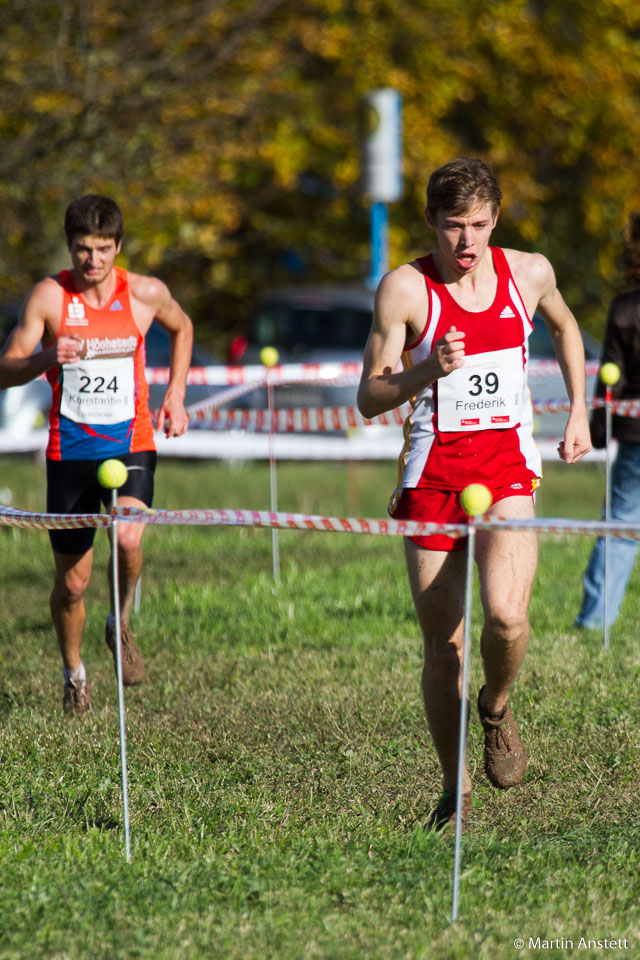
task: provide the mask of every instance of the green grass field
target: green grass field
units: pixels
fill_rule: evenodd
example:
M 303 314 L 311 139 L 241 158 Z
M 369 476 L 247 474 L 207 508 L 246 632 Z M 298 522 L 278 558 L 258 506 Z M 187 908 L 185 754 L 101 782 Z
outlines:
M 531 763 L 520 790 L 496 793 L 483 778 L 481 731 L 473 714 L 468 747 L 474 787 L 473 827 L 463 841 L 460 920 L 450 925 L 453 843 L 420 830 L 439 792 L 438 768 L 426 730 L 419 688 L 421 649 L 398 539 L 303 532 L 280 532 L 281 581 L 273 588 L 270 531 L 235 528 L 152 528 L 146 535 L 141 610 L 134 627 L 152 682 L 126 693 L 133 860 L 124 859 L 116 688 L 111 659 L 105 645 L 107 536 L 98 534 L 83 656 L 92 685 L 94 711 L 84 719 L 63 717 L 61 668 L 48 610 L 51 562 L 46 532 L 0 529 L 4 576 L 0 600 L 2 683 L 0 687 L 0 958 L 197 960 L 201 958 L 375 960 L 499 960 L 548 952 L 585 957 L 640 956 L 640 833 L 640 730 L 638 634 L 639 582 L 634 576 L 607 654 L 600 634 L 573 630 L 590 540 L 546 534 L 541 540 L 540 570 L 531 606 L 532 639 L 512 700 Z M 395 473 L 394 465 L 281 464 L 278 473 L 280 509 L 382 518 Z M 155 506 L 267 508 L 269 497 L 267 466 L 160 462 Z M 605 480 L 601 467 L 547 467 L 538 510 L 546 516 L 598 518 Z M 15 507 L 44 509 L 43 465 L 28 458 L 1 458 L 0 487 L 13 489 Z M 480 686 L 477 605 L 473 632 L 472 692 Z M 616 948 L 587 944 L 604 939 L 620 941 Z

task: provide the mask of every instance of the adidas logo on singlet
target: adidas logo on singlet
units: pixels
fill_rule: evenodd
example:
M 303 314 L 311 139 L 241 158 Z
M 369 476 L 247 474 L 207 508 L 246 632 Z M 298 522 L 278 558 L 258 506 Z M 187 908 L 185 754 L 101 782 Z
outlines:
M 512 318 L 516 316 L 516 315 L 510 306 L 506 305 L 503 309 L 500 315 L 500 318 Z
M 117 298 L 112 304 L 109 309 L 111 310 L 109 311 L 121 311 L 124 309 L 123 308 L 121 304 Z

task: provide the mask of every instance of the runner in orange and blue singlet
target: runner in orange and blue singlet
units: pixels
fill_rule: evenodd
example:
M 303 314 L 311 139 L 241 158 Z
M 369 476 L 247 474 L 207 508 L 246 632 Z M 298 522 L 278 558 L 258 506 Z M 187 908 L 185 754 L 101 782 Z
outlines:
M 145 376 L 144 337 L 155 318 L 170 332 L 171 364 L 168 386 L 159 412 L 157 427 L 171 437 L 181 436 L 189 426 L 184 400 L 193 336 L 191 322 L 161 281 L 125 271 L 115 265 L 123 234 L 122 212 L 111 199 L 98 195 L 87 195 L 71 203 L 65 214 L 65 232 L 73 268 L 37 283 L 25 301 L 19 322 L 0 358 L 0 388 L 22 384 L 45 373 L 53 391 L 47 458 L 47 511 L 65 514 L 96 513 L 111 497 L 98 483 L 97 470 L 102 461 L 116 457 L 129 469 L 126 482 L 118 491 L 117 504 L 142 508 L 152 506 L 156 454 Z M 90 693 L 80 649 L 85 620 L 84 595 L 92 571 L 94 528 L 49 531 L 56 569 L 50 609 L 63 659 L 65 713 L 82 714 L 90 707 Z M 130 633 L 129 615 L 142 565 L 143 523 L 119 524 L 118 537 L 122 672 L 125 685 L 141 683 L 147 670 Z M 106 623 L 105 640 L 117 662 L 114 609 Z
M 79 338 L 79 359 L 75 363 L 50 368 L 46 374 L 53 391 L 47 458 L 52 460 L 116 458 L 126 453 L 155 450 L 152 422 L 148 406 L 148 387 L 145 377 L 145 358 L 144 339 L 133 316 L 130 299 L 128 273 L 114 265 L 115 284 L 112 296 L 103 306 L 95 307 L 88 303 L 77 289 L 71 271 L 63 271 L 58 278 L 62 291 L 62 307 L 60 323 L 54 339 L 64 336 Z

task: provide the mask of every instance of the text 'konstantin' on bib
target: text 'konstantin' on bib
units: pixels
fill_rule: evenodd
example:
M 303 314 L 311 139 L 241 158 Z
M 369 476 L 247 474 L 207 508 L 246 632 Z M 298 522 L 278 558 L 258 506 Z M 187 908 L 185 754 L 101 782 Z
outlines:
M 113 424 L 132 419 L 135 414 L 134 366 L 132 357 L 85 359 L 76 363 L 63 365 L 63 386 L 60 410 L 61 414 L 77 423 L 90 424 Z
M 524 386 L 523 357 L 522 346 L 465 356 L 463 366 L 437 381 L 438 409 L 438 431 L 453 432 L 509 428 L 519 424 Z

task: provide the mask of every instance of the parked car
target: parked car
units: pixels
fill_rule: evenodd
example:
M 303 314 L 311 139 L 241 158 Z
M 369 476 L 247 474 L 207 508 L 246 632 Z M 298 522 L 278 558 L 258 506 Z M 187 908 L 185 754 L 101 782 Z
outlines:
M 248 327 L 246 348 L 241 363 L 258 363 L 261 348 L 268 345 L 278 348 L 281 363 L 359 362 L 371 324 L 374 294 L 362 286 L 335 285 L 326 287 L 318 286 L 286 287 L 273 291 L 260 301 Z
M 260 350 L 266 346 L 277 347 L 281 363 L 359 363 L 370 328 L 373 308 L 373 292 L 360 285 L 286 287 L 274 290 L 260 301 L 243 338 L 238 338 L 233 349 L 237 362 L 244 364 L 259 364 Z M 342 386 L 319 383 L 279 387 L 275 393 L 275 405 L 280 408 L 306 406 L 346 406 L 355 404 L 357 386 Z M 534 317 L 534 328 L 529 341 L 530 360 L 555 360 L 555 354 L 552 341 L 542 317 L 537 311 Z M 566 399 L 566 391 L 561 375 L 530 376 L 529 383 L 533 401 Z M 535 415 L 534 428 L 537 436 L 561 436 L 566 420 L 566 413 Z M 586 359 L 598 361 L 601 347 L 588 333 L 582 332 Z M 251 406 L 266 407 L 266 391 L 262 390 L 246 397 L 243 402 Z M 587 397 L 593 393 L 593 377 L 589 377 L 587 388 Z
M 244 336 L 237 339 L 231 347 L 235 363 L 260 364 L 260 351 L 267 345 L 278 349 L 280 364 L 352 363 L 360 365 L 364 345 L 370 329 L 373 309 L 373 292 L 356 285 L 286 287 L 274 290 L 260 301 L 249 323 Z M 278 387 L 274 394 L 274 404 L 277 408 L 347 406 L 355 404 L 357 386 L 325 384 L 317 382 Z M 239 401 L 240 405 L 263 408 L 267 405 L 266 390 L 258 390 Z

